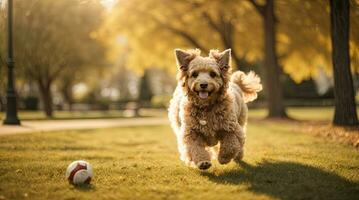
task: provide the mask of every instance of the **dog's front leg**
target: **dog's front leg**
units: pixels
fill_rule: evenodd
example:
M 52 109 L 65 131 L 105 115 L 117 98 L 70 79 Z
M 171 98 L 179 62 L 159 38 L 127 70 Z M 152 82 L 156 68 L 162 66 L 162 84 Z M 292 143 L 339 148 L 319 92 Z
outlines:
M 201 136 L 197 133 L 191 132 L 190 133 L 186 135 L 184 139 L 184 143 L 186 148 L 186 153 L 189 160 L 193 162 L 199 169 L 203 170 L 207 169 L 212 166 L 211 165 L 210 156 L 208 152 L 206 151 L 205 146 L 205 142 Z
M 243 130 L 239 126 L 235 131 L 231 132 L 224 132 L 222 133 L 222 137 L 220 141 L 220 148 L 218 156 L 218 160 L 220 164 L 226 164 L 228 163 L 240 153 L 241 153 L 243 147 L 243 143 L 241 140 L 243 134 Z

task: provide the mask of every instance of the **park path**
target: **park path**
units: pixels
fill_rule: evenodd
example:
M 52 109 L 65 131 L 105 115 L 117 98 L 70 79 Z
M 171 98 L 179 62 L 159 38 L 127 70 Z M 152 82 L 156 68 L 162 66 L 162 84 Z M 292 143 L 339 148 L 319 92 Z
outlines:
M 164 125 L 169 123 L 167 118 L 163 117 L 151 117 L 147 118 L 137 118 L 105 119 L 87 119 L 65 120 L 23 120 L 21 126 L 5 125 L 0 125 L 0 135 L 7 135 L 23 133 L 42 132 L 53 131 L 68 130 L 91 129 L 99 128 L 122 127 L 131 126 L 154 125 Z

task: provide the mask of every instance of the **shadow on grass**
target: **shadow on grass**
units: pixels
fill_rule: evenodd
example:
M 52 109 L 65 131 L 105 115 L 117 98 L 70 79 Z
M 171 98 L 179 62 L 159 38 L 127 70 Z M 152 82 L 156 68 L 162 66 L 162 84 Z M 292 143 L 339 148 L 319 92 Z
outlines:
M 75 190 L 87 192 L 94 191 L 96 190 L 95 186 L 91 184 L 83 184 L 81 185 L 73 185 L 73 187 Z
M 227 184 L 238 185 L 244 183 L 249 184 L 248 190 L 255 193 L 264 194 L 280 199 L 288 200 L 297 199 L 358 199 L 359 195 L 359 183 L 350 181 L 333 173 L 327 172 L 315 167 L 304 165 L 299 163 L 289 162 L 268 162 L 266 161 L 254 166 L 248 164 L 244 162 L 240 163 L 240 167 L 216 175 L 208 172 L 201 173 L 203 176 L 207 176 L 211 181 L 221 184 Z

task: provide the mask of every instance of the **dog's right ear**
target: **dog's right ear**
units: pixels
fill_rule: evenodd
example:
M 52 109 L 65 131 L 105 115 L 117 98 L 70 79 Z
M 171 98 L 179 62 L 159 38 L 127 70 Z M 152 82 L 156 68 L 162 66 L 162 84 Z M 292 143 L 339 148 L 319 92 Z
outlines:
M 182 71 L 187 71 L 188 69 L 189 63 L 195 58 L 196 54 L 194 52 L 181 50 L 182 49 L 175 49 L 175 55 L 177 63 L 178 68 Z

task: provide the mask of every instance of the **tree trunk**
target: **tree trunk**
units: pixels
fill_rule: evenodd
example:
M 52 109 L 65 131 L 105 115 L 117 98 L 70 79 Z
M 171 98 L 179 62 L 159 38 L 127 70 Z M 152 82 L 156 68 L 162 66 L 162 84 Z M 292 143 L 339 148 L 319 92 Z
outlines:
M 222 23 L 220 27 L 223 27 L 219 30 L 218 31 L 219 33 L 223 44 L 226 50 L 227 49 L 231 49 L 232 58 L 234 61 L 236 65 L 237 66 L 233 69 L 236 70 L 240 70 L 246 72 L 250 71 L 249 70 L 249 67 L 250 65 L 246 60 L 239 57 L 235 48 L 234 47 L 235 42 L 233 40 L 233 30 L 234 28 L 232 23 L 230 22 L 222 21 Z
M 240 70 L 247 73 L 248 72 L 250 71 L 253 66 L 253 63 L 248 62 L 244 57 L 240 57 L 237 53 L 237 52 L 233 46 L 228 46 L 230 47 L 226 47 L 226 49 L 231 49 L 232 57 L 233 61 L 234 60 L 236 67 L 233 68 L 233 70 Z
M 3 112 L 4 110 L 4 105 L 2 96 L 0 94 L 0 112 Z
M 43 80 L 38 80 L 38 84 L 39 90 L 41 94 L 41 96 L 43 107 L 45 113 L 48 118 L 52 118 L 53 116 L 53 106 L 51 88 L 51 82 L 49 81 L 48 80 L 45 84 Z
M 65 79 L 62 87 L 61 90 L 63 97 L 66 102 L 68 106 L 69 111 L 72 111 L 73 98 L 72 85 L 71 81 L 65 81 Z
M 276 51 L 276 36 L 275 21 L 274 4 L 274 0 L 268 0 L 263 10 L 264 32 L 265 51 L 264 66 L 265 79 L 266 83 L 265 86 L 267 87 L 266 89 L 268 101 L 268 117 L 272 118 L 282 118 L 287 117 L 284 104 L 283 97 L 283 91 L 280 79 L 281 70 L 280 69 L 278 63 Z
M 332 50 L 333 48 L 332 54 L 334 81 L 335 111 L 333 123 L 337 125 L 357 125 L 358 123 L 354 94 L 354 90 L 352 76 L 350 69 L 349 44 L 349 0 L 330 0 L 331 14 L 331 24 Z

